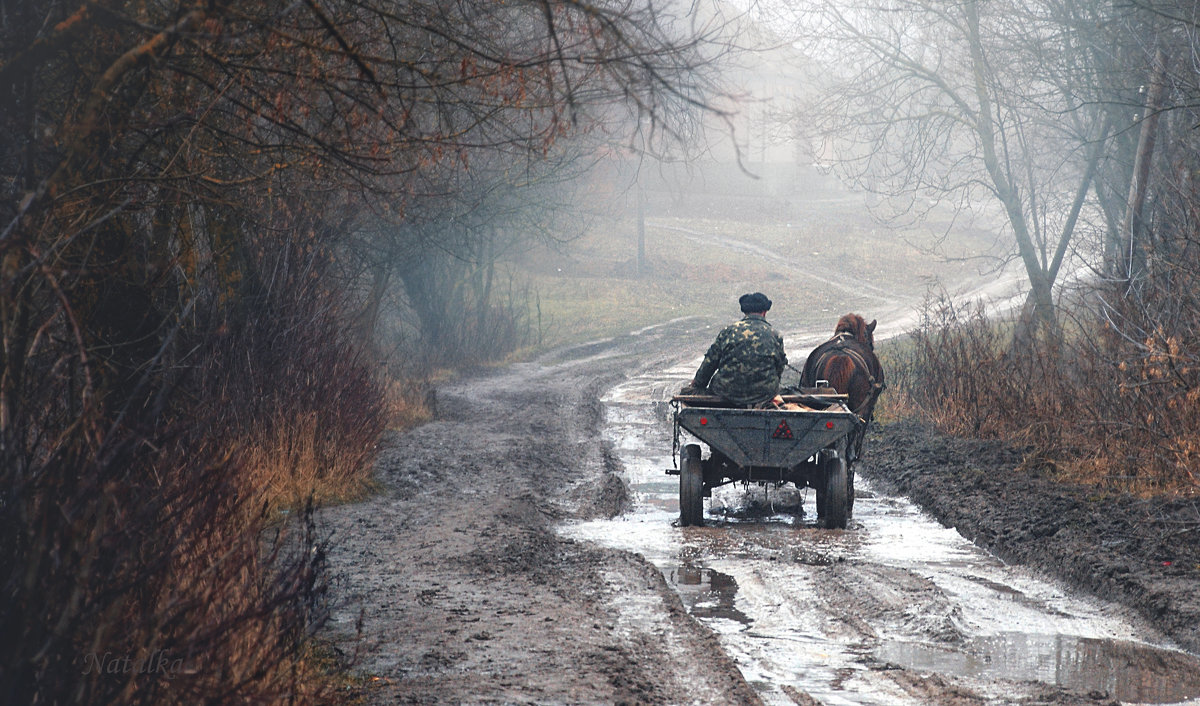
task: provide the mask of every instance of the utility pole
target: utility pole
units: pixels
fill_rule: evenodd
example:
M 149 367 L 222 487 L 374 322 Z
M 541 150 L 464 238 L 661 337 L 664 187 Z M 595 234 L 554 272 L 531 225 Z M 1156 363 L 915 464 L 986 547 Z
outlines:
M 636 272 L 638 277 L 642 277 L 645 272 L 645 213 L 643 187 L 639 178 L 637 182 L 636 193 L 637 246 L 637 251 Z

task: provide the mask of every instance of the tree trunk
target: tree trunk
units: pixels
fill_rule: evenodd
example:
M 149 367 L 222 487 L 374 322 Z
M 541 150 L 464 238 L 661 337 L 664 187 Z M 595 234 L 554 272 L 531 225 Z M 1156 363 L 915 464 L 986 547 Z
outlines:
M 1147 95 L 1124 218 L 1122 222 L 1120 234 L 1122 251 L 1118 255 L 1119 273 L 1129 287 L 1140 276 L 1145 265 L 1144 249 L 1138 238 L 1142 228 L 1141 213 L 1146 198 L 1150 170 L 1157 133 L 1158 119 L 1165 85 L 1166 60 L 1162 51 L 1158 50 L 1155 56 L 1150 86 Z
M 361 339 L 367 343 L 373 342 L 382 300 L 386 292 L 391 276 L 391 269 L 386 262 L 381 260 L 372 267 L 372 282 L 363 309 L 359 312 L 355 325 Z
M 488 239 L 485 245 L 486 251 L 483 266 L 483 281 L 481 290 L 477 296 L 477 319 L 476 326 L 478 335 L 481 341 L 486 341 L 487 337 L 485 333 L 488 321 L 488 314 L 490 307 L 490 300 L 493 286 L 496 252 L 497 228 L 491 227 Z
M 974 127 L 979 140 L 985 166 L 995 188 L 995 192 L 1004 208 L 1016 239 L 1019 255 L 1025 267 L 1032 289 L 1027 303 L 1033 306 L 1032 316 L 1023 316 L 1019 326 L 1045 324 L 1049 332 L 1056 329 L 1050 283 L 1046 278 L 1046 270 L 1039 258 L 1037 248 L 1029 232 L 1020 196 L 1006 173 L 997 150 L 992 101 L 984 75 L 987 64 L 980 35 L 978 12 L 975 1 L 964 4 L 969 35 L 976 96 L 978 104 Z

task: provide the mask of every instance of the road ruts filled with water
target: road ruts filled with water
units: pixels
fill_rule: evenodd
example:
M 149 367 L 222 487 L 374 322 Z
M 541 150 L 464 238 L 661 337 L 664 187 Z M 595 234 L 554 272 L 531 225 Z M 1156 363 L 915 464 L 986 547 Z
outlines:
M 1200 660 L 1167 644 L 1117 606 L 1082 598 L 1018 567 L 1008 566 L 927 517 L 905 499 L 876 492 L 862 480 L 849 529 L 828 531 L 815 525 L 813 493 L 732 485 L 717 489 L 706 503 L 706 527 L 678 527 L 678 479 L 663 472 L 674 465 L 670 397 L 691 375 L 699 360 L 690 358 L 634 377 L 606 392 L 604 436 L 621 465 L 635 500 L 631 511 L 612 519 L 566 524 L 559 529 L 565 536 L 643 555 L 657 566 L 695 617 L 710 629 L 766 703 L 877 704 L 1087 702 L 1200 703 Z M 789 350 L 805 350 L 823 336 L 788 336 Z

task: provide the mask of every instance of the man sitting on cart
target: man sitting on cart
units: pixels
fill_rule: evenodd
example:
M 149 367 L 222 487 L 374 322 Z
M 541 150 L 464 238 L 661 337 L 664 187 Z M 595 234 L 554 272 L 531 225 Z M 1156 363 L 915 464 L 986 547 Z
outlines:
M 690 385 L 691 390 L 685 387 L 685 393 L 701 394 L 710 391 L 737 406 L 750 408 L 770 406 L 778 394 L 782 372 L 787 363 L 782 337 L 764 317 L 773 304 L 764 294 L 756 292 L 740 296 L 739 305 L 745 317 L 723 328 L 708 350 Z

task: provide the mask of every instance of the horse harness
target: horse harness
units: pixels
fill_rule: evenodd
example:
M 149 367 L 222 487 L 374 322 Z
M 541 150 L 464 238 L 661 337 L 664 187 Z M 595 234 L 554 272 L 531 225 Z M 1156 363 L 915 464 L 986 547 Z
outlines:
M 877 398 L 884 388 L 884 384 L 876 380 L 871 367 L 860 352 L 847 344 L 847 340 L 856 341 L 857 339 L 851 333 L 842 331 L 827 342 L 832 345 L 821 353 L 813 368 L 814 372 L 822 369 L 827 359 L 834 354 L 844 354 L 851 358 L 857 366 L 865 372 L 869 380 L 872 390 L 871 400 Z

